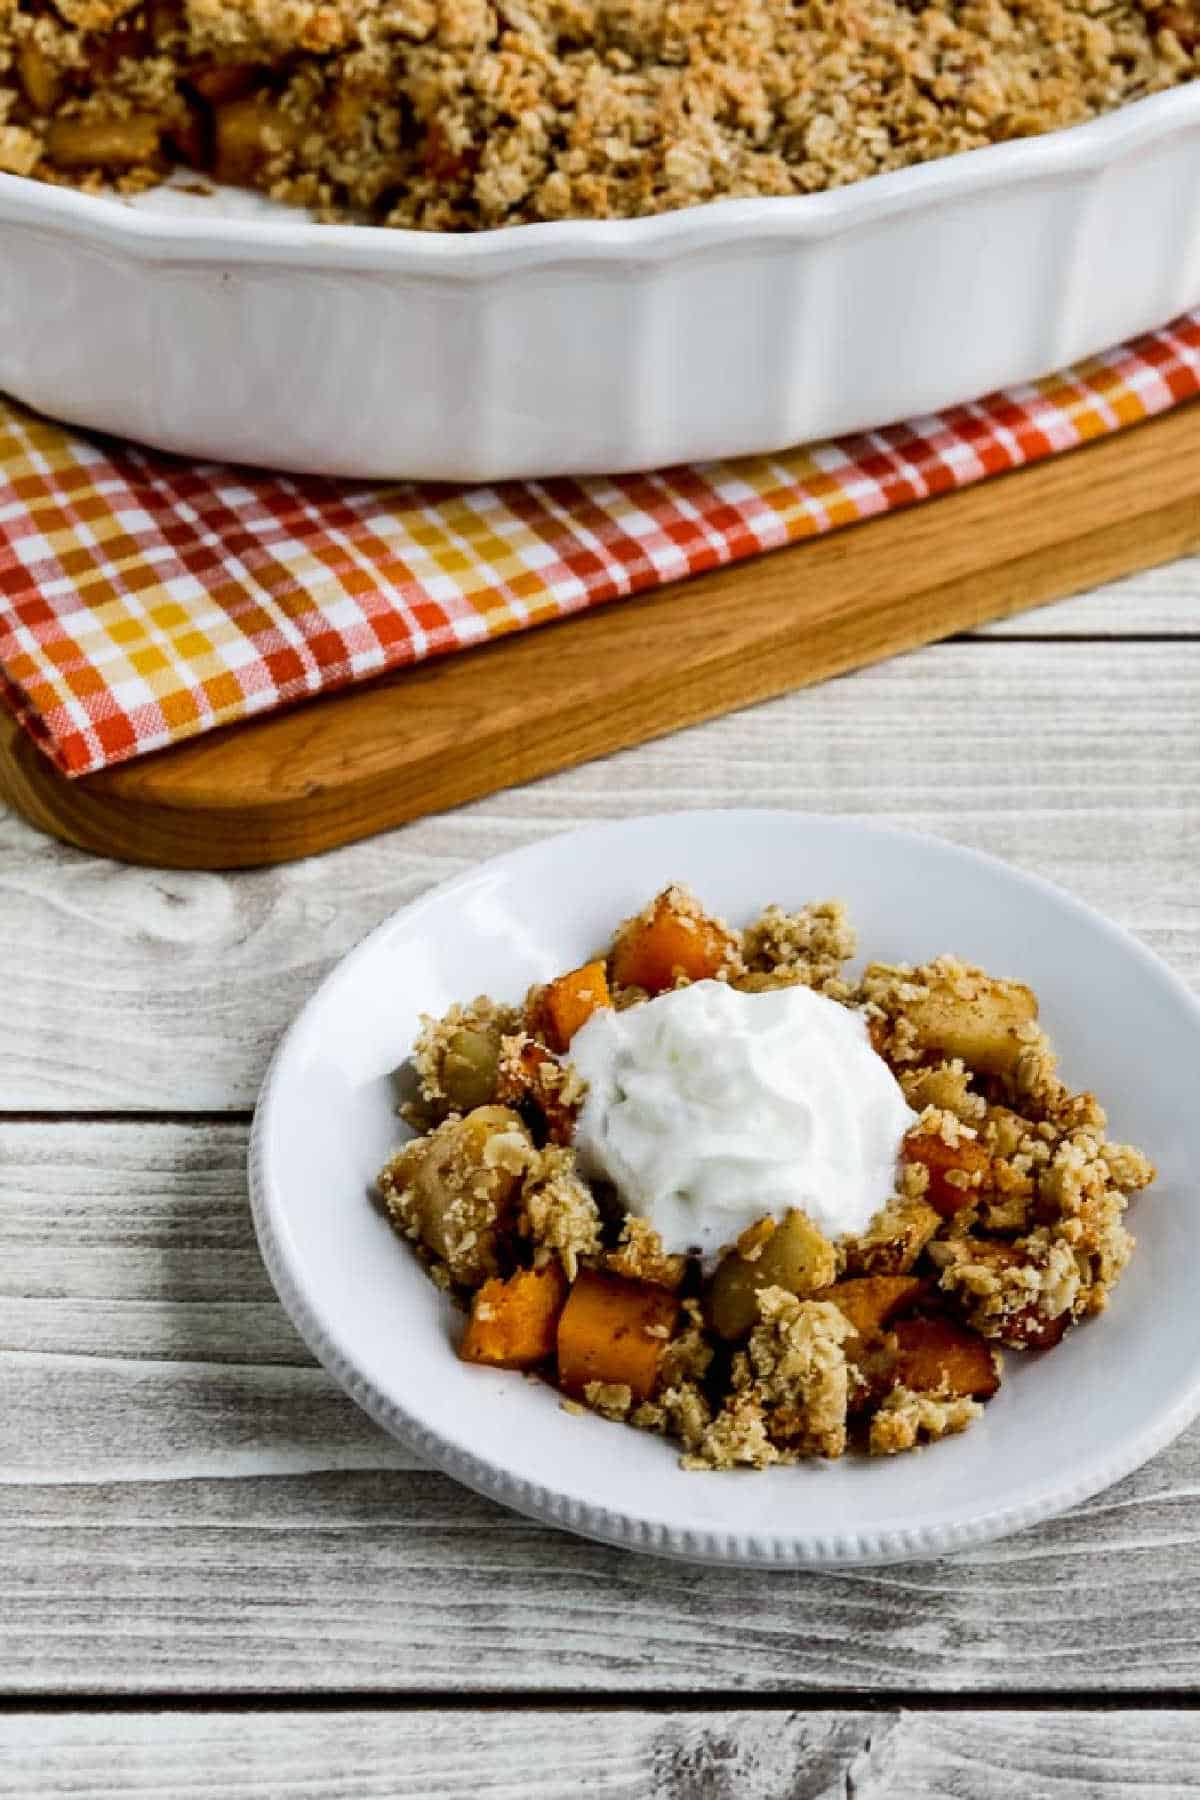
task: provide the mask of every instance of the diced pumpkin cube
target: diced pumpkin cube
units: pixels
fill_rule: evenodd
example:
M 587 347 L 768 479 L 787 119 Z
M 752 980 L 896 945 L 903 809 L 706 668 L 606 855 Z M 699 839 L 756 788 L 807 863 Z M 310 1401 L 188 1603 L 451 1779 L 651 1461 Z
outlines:
M 555 1354 L 558 1321 L 567 1297 L 568 1282 L 557 1258 L 543 1268 L 518 1271 L 506 1280 L 489 1279 L 475 1294 L 470 1318 L 458 1352 L 463 1361 L 510 1369 L 531 1369 Z
M 922 1165 L 929 1173 L 929 1183 L 924 1199 L 943 1218 L 951 1217 L 970 1201 L 990 1167 L 991 1159 L 977 1139 L 960 1136 L 956 1144 L 950 1145 L 938 1133 L 913 1131 L 905 1138 L 901 1152 L 904 1162 Z
M 560 1053 L 566 1052 L 575 1034 L 595 1011 L 612 1006 L 604 961 L 597 960 L 567 973 L 546 985 L 539 993 L 538 1020 L 549 1047 Z
M 843 1280 L 817 1293 L 814 1298 L 831 1302 L 839 1308 L 858 1334 L 864 1338 L 876 1334 L 900 1314 L 912 1308 L 927 1290 L 927 1284 L 918 1277 L 906 1276 L 876 1276 Z
M 1001 1385 L 990 1347 L 978 1334 L 952 1320 L 940 1317 L 898 1319 L 893 1328 L 898 1343 L 894 1367 L 895 1383 L 919 1392 L 941 1391 L 955 1397 L 990 1398 Z
M 629 921 L 616 936 L 611 953 L 611 975 L 615 986 L 640 988 L 653 995 L 671 989 L 681 974 L 693 982 L 713 977 L 737 959 L 738 941 L 717 921 L 708 917 L 682 889 L 665 889 L 646 912 Z
M 591 1381 L 629 1386 L 635 1400 L 649 1400 L 656 1383 L 662 1353 L 677 1324 L 680 1307 L 675 1296 L 658 1286 L 584 1269 L 573 1286 L 558 1323 L 557 1341 L 559 1386 L 568 1393 L 581 1393 Z
M 996 1333 L 998 1340 L 1014 1348 L 1043 1350 L 1055 1347 L 1060 1343 L 1073 1319 L 1072 1311 L 1068 1308 L 1054 1318 L 1050 1318 L 1032 1305 L 1006 1319 Z

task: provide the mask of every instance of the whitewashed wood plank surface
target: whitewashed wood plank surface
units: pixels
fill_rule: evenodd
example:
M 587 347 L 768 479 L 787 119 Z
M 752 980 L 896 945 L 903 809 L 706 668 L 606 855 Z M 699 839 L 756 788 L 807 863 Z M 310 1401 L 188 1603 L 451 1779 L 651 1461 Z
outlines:
M 25 1123 L 0 1117 L 0 1687 L 11 1694 L 292 1693 L 713 1695 L 866 1688 L 879 1694 L 1193 1691 L 1200 1676 L 1200 1430 L 1113 1491 L 1059 1521 L 947 1563 L 814 1577 L 758 1576 L 649 1562 L 550 1533 L 466 1493 L 381 1436 L 314 1366 L 269 1293 L 245 1215 L 242 1127 L 233 1122 Z M 763 802 L 880 816 L 938 831 L 1050 874 L 1131 927 L 1200 984 L 1200 901 L 1195 882 L 1200 800 L 1200 565 L 1191 562 L 1014 622 L 1008 629 L 924 652 L 302 865 L 232 878 L 133 871 L 73 854 L 0 815 L 0 1110 L 234 1112 L 249 1106 L 276 1035 L 333 959 L 394 907 L 482 856 L 575 823 L 656 807 Z M 0 1792 L 177 1792 L 179 1767 L 223 1793 L 552 1793 L 847 1796 L 1180 1794 L 1198 1791 L 1192 1715 L 925 1715 L 919 1720 L 790 1715 L 648 1717 L 604 1710 L 586 1716 L 539 1712 L 550 1754 L 531 1763 L 528 1714 L 346 1714 L 350 1761 L 320 1728 L 333 1714 L 224 1719 L 208 1713 L 0 1717 Z M 1174 642 L 1088 642 L 1115 633 Z
M 243 1187 L 244 1128 L 236 1124 L 14 1122 L 0 1122 L 0 1682 L 10 1692 L 293 1691 L 505 1692 L 658 1688 L 676 1693 L 864 1687 L 877 1691 L 1174 1689 L 1200 1679 L 1200 1427 L 1106 1496 L 1020 1537 L 944 1563 L 809 1577 L 703 1570 L 634 1558 L 542 1529 L 460 1489 L 379 1432 L 307 1358 L 273 1300 L 256 1256 Z
M 746 1712 L 726 1709 L 703 1714 L 624 1711 L 395 1713 L 363 1711 L 21 1715 L 0 1718 L 0 1796 L 23 1800 L 30 1792 L 87 1794 L 89 1800 L 223 1800 L 423 1800 L 432 1792 L 490 1800 L 560 1800 L 583 1793 L 605 1800 L 1008 1800 L 1110 1800 L 1120 1795 L 1179 1800 L 1200 1794 L 1200 1722 L 1194 1713 L 1000 1712 Z
M 1189 979 L 1200 982 L 1200 913 L 1194 851 L 1200 817 L 1200 643 L 969 643 L 935 647 L 305 863 L 232 877 L 138 870 L 96 860 L 52 844 L 10 815 L 0 815 L 0 957 L 6 985 L 0 1015 L 0 1109 L 238 1109 L 251 1105 L 270 1050 L 290 1017 L 334 960 L 396 906 L 481 857 L 577 823 L 645 809 L 755 803 L 875 816 L 940 832 L 1056 878 L 1142 935 Z
M 246 1131 L 239 1125 L 181 1127 L 149 1121 L 116 1125 L 21 1124 L 0 1118 L 0 1350 L 185 1362 L 312 1365 L 312 1358 L 279 1307 L 257 1251 L 249 1218 L 245 1183 Z
M 710 1569 L 647 1559 L 548 1531 L 433 1475 L 390 1469 L 252 1478 L 244 1459 L 234 1479 L 88 1483 L 83 1453 L 72 1482 L 49 1485 L 0 1484 L 0 1591 L 6 1695 L 348 1694 L 439 1697 L 664 1693 L 668 1695 L 859 1693 L 910 1700 L 922 1695 L 1126 1695 L 1195 1693 L 1200 1665 L 1200 1552 L 1196 1519 L 1196 1437 L 1088 1508 L 1016 1538 L 947 1561 L 813 1575 Z
M 986 627 L 978 635 L 989 637 L 1065 636 L 1080 637 L 1091 635 L 1180 637 L 1200 633 L 1200 557 L 1189 557 L 1142 572 L 1084 594 L 1026 612 Z

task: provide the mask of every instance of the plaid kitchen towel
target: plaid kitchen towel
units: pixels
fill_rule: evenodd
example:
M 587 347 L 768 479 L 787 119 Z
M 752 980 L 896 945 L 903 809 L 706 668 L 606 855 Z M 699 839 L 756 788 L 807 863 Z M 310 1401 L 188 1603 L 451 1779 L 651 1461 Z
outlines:
M 1049 379 L 885 430 L 776 455 L 622 477 L 567 479 L 466 488 L 335 482 L 204 465 L 76 435 L 0 399 L 0 695 L 61 770 L 74 777 L 404 665 L 474 645 L 973 483 L 1144 420 L 1200 393 L 1200 311 Z

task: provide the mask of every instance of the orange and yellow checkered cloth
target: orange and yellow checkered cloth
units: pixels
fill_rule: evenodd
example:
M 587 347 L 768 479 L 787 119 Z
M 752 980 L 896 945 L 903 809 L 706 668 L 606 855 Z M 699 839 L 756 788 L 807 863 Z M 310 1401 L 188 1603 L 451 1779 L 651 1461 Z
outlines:
M 1200 393 L 1199 313 L 1052 378 L 885 430 L 778 455 L 624 477 L 568 479 L 455 489 L 410 483 L 354 484 L 202 465 L 79 436 L 0 400 L 0 695 L 61 770 L 74 777 L 425 658 L 462 649 L 973 483 L 1148 418 Z

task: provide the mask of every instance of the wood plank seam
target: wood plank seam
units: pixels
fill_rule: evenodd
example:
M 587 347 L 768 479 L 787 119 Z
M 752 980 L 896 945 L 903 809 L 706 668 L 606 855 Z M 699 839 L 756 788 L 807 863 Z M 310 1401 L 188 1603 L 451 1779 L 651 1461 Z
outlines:
M 590 1690 L 585 1688 L 411 1692 L 329 1688 L 300 1693 L 268 1693 L 216 1687 L 190 1693 L 167 1688 L 131 1692 L 58 1695 L 0 1691 L 0 1716 L 133 1714 L 161 1710 L 186 1714 L 219 1710 L 265 1715 L 346 1711 L 407 1714 L 570 1713 L 647 1715 L 662 1712 L 701 1715 L 726 1710 L 769 1715 L 799 1708 L 814 1714 L 836 1714 L 847 1710 L 887 1717 L 899 1712 L 927 1714 L 990 1713 L 1036 1716 L 1045 1713 L 1103 1714 L 1124 1712 L 1200 1714 L 1200 1698 L 1194 1689 L 1125 1689 L 1114 1695 L 1105 1690 L 984 1689 L 908 1690 L 821 1689 L 800 1686 L 757 1692 L 736 1688 L 716 1688 L 695 1694 L 669 1689 Z

